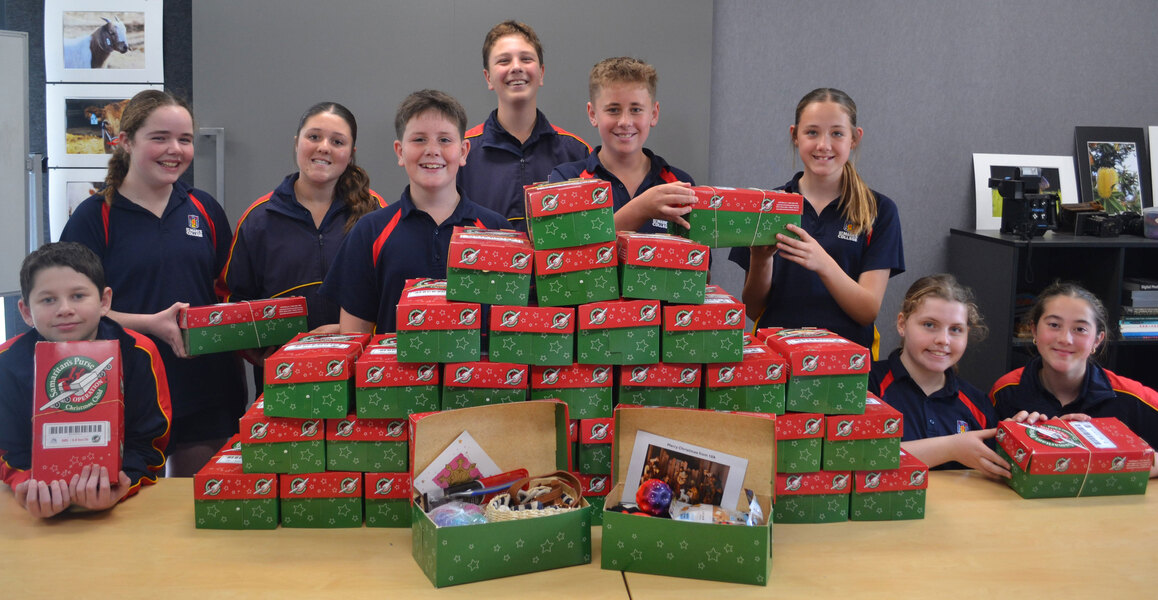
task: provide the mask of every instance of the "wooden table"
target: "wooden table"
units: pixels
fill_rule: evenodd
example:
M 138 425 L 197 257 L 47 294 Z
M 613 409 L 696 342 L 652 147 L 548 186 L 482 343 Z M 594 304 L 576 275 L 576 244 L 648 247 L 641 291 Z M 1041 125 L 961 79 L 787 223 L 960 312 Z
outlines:
M 1158 541 L 1158 484 L 1144 496 L 1035 500 L 1023 500 L 1005 486 L 968 471 L 932 473 L 925 520 L 773 526 L 773 575 L 767 588 L 600 570 L 600 528 L 593 529 L 593 563 L 586 565 L 435 590 L 410 556 L 410 530 L 368 528 L 326 530 L 218 531 L 193 528 L 192 479 L 165 479 L 112 511 L 37 521 L 18 509 L 9 492 L 0 498 L 0 563 L 4 571 L 0 598 L 30 598 L 74 596 L 135 598 L 232 597 L 371 598 L 534 598 L 541 600 L 572 598 L 648 598 L 891 597 L 978 597 L 998 595 L 1127 598 L 1153 598 L 1158 592 L 1158 569 L 1153 568 Z

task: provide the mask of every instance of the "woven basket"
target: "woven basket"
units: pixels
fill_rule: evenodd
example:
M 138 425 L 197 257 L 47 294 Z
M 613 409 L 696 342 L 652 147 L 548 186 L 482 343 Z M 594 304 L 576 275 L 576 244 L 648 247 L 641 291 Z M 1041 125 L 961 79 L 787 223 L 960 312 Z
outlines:
M 565 471 L 558 471 L 547 475 L 522 479 L 515 482 L 507 492 L 498 495 L 487 504 L 484 514 L 489 522 L 501 522 L 555 515 L 576 510 L 582 507 L 581 484 L 573 474 Z M 520 494 L 525 500 L 539 502 L 546 501 L 546 505 L 539 508 L 518 508 Z M 563 498 L 571 498 L 570 502 L 563 502 Z

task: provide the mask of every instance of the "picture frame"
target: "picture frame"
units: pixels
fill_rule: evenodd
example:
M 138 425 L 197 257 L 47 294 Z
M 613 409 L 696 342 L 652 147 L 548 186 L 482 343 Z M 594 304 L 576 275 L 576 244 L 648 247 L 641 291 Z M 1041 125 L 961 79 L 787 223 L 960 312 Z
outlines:
M 163 0 L 46 0 L 44 23 L 46 82 L 160 83 L 164 81 L 163 44 Z M 93 68 L 94 61 L 99 62 L 99 67 Z
M 46 86 L 45 98 L 47 113 L 46 119 L 48 167 L 105 168 L 112 151 L 112 142 L 119 131 L 119 115 L 113 115 L 112 105 L 119 105 L 123 110 L 123 103 L 145 89 L 163 89 L 163 85 L 117 84 L 51 84 Z
M 653 478 L 663 480 L 672 488 L 673 499 L 693 504 L 702 503 L 728 507 L 736 507 L 743 487 L 747 466 L 747 459 L 638 430 L 634 441 L 623 490 L 622 502 L 634 504 L 637 490 L 644 480 Z M 697 488 L 696 497 L 689 497 L 684 488 Z M 713 491 L 699 492 L 700 488 Z
M 103 189 L 103 184 L 107 170 L 94 168 L 72 169 L 56 168 L 48 171 L 48 213 L 50 240 L 58 240 L 65 224 L 77 206 L 84 200 Z
M 1146 145 L 1144 128 L 1125 127 L 1090 127 L 1080 126 L 1075 128 L 1075 146 L 1074 159 L 1083 201 L 1088 202 L 1097 201 L 1102 203 L 1107 213 L 1114 214 L 1126 211 L 1140 213 L 1142 209 L 1153 205 L 1149 154 Z
M 1014 168 L 1036 167 L 1041 169 L 1046 182 L 1050 186 L 1043 191 L 1058 191 L 1061 203 L 1068 204 L 1080 202 L 1072 159 L 1068 156 L 1000 154 L 973 153 L 975 188 L 976 230 L 999 230 L 1001 225 L 1001 199 L 996 190 L 989 187 L 989 178 L 1000 178 L 1011 175 Z

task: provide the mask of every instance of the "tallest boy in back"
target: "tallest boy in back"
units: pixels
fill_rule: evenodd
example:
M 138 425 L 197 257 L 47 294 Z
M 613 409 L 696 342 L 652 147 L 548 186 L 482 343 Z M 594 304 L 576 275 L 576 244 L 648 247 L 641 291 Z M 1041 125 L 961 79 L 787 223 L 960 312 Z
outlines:
M 523 186 L 546 180 L 552 168 L 559 164 L 585 159 L 591 151 L 589 145 L 577 136 L 551 124 L 537 106 L 537 93 L 542 85 L 545 68 L 541 42 L 529 25 L 507 20 L 488 31 L 483 47 L 484 74 L 488 87 L 496 93 L 498 105 L 485 122 L 470 129 L 465 135 L 472 145 L 467 164 L 458 173 L 458 184 L 472 201 L 506 216 L 518 230 L 526 231 Z

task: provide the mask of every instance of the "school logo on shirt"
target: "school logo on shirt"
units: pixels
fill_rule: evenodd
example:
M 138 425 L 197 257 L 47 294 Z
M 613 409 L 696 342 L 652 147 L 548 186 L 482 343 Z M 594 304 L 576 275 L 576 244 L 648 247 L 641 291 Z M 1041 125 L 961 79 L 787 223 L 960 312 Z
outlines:
M 185 231 L 188 236 L 201 238 L 203 236 L 203 232 L 200 228 L 200 219 L 199 215 L 193 214 L 189 214 L 187 217 L 187 226 Z
M 857 242 L 859 237 L 858 234 L 852 231 L 853 225 L 846 223 L 843 230 L 838 231 L 838 238 L 844 240 L 852 242 Z
M 964 433 L 970 431 L 970 426 L 966 421 L 962 420 L 957 420 L 956 424 L 957 426 L 957 433 Z

